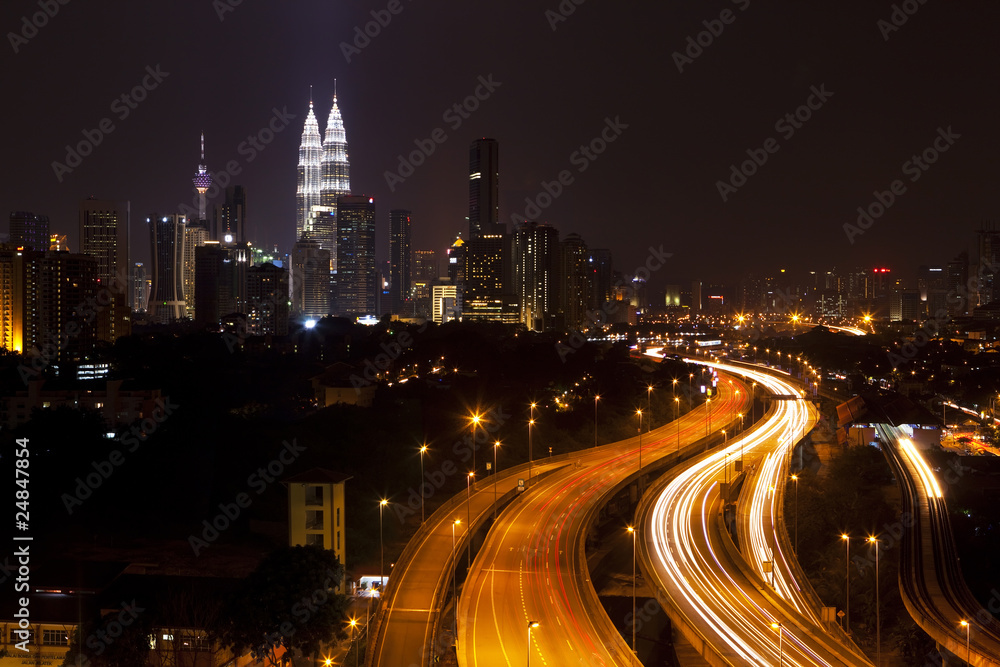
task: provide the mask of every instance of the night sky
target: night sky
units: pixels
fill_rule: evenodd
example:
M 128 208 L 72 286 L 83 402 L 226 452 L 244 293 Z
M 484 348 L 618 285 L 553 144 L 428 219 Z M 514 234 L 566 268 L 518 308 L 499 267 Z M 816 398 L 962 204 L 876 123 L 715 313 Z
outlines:
M 389 209 L 413 210 L 413 248 L 443 249 L 466 226 L 468 143 L 488 135 L 500 141 L 502 219 L 507 221 L 567 169 L 573 181 L 537 218 L 613 252 L 617 268 L 628 271 L 645 261 L 649 245 L 675 254 L 656 277 L 664 282 L 733 281 L 747 271 L 886 265 L 906 275 L 922 263 L 943 263 L 972 243 L 974 229 L 996 216 L 997 128 L 1000 5 L 984 1 L 905 3 L 916 12 L 886 40 L 878 24 L 894 13 L 891 1 L 763 3 L 757 0 L 674 3 L 584 0 L 552 30 L 560 1 L 512 2 L 398 0 L 401 11 L 348 63 L 341 48 L 388 0 L 265 2 L 258 0 L 177 1 L 71 0 L 15 53 L 8 33 L 1 48 L 3 92 L 3 207 L 50 214 L 53 230 L 68 233 L 76 251 L 78 201 L 87 196 L 132 200 L 132 255 L 140 262 L 148 256 L 147 214 L 173 212 L 192 199 L 191 180 L 198 162 L 198 134 L 206 131 L 209 169 L 217 173 L 235 159 L 243 172 L 234 180 L 248 188 L 251 241 L 290 248 L 294 234 L 297 151 L 312 83 L 318 116 L 324 128 L 336 77 L 347 132 L 353 191 L 377 197 L 381 258 L 386 257 Z M 907 187 L 885 214 L 851 244 L 843 228 L 898 178 Z M 448 139 L 392 193 L 384 175 L 439 127 Z M 115 128 L 60 184 L 51 165 L 108 117 Z M 772 137 L 779 149 L 724 203 L 716 184 Z M 950 126 L 960 137 L 914 182 L 903 166 Z M 673 56 L 726 9 L 731 23 L 680 72 Z M 610 117 L 628 126 L 583 173 L 573 153 L 599 136 Z M 490 76 L 500 84 L 458 128 L 442 116 Z M 775 122 L 808 101 L 813 85 L 833 93 L 790 138 Z M 296 116 L 253 160 L 241 143 L 268 125 L 276 107 Z M 168 74 L 134 110 L 113 102 L 158 66 Z M 37 1 L 9 0 L 0 14 L 2 32 L 21 32 L 22 17 L 40 11 Z

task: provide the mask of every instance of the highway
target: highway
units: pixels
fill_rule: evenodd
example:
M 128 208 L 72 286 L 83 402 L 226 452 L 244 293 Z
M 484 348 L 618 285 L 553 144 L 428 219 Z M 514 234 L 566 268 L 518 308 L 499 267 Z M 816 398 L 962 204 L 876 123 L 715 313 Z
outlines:
M 785 483 L 787 454 L 792 446 L 810 427 L 815 418 L 811 408 L 789 381 L 742 366 L 708 363 L 723 371 L 740 375 L 787 399 L 774 401 L 766 419 L 724 449 L 715 450 L 665 479 L 661 489 L 640 507 L 639 525 L 642 531 L 643 570 L 664 595 L 674 622 L 712 664 L 745 665 L 869 665 L 868 660 L 852 645 L 840 642 L 818 623 L 816 611 L 795 575 L 794 556 L 785 548 L 775 520 L 779 512 L 775 492 Z M 746 559 L 733 549 L 722 529 L 720 485 L 743 449 L 748 462 L 756 461 L 756 473 L 748 477 L 749 518 L 741 524 L 741 543 L 745 545 Z M 776 564 L 773 591 L 765 563 L 773 560 Z
M 877 428 L 883 452 L 894 470 L 902 490 L 904 515 L 912 518 L 904 528 L 901 546 L 900 588 L 904 604 L 915 622 L 936 641 L 960 658 L 977 667 L 1000 667 L 1000 626 L 990 613 L 981 606 L 966 586 L 961 570 L 942 489 L 934 473 L 903 428 L 882 424 Z
M 472 495 L 470 505 L 465 492 L 457 494 L 430 516 L 410 541 L 393 568 L 386 587 L 386 594 L 369 630 L 375 640 L 368 647 L 365 664 L 387 667 L 420 667 L 431 664 L 435 647 L 435 632 L 438 628 L 441 614 L 452 588 L 453 554 L 464 566 L 468 523 L 467 516 L 471 513 L 473 526 L 480 526 L 492 516 L 494 504 L 493 479 L 488 477 Z M 517 479 L 526 477 L 526 464 L 498 473 L 497 492 L 502 502 L 504 496 L 515 492 Z M 535 461 L 532 468 L 533 479 L 567 464 L 567 455 Z M 453 543 L 453 526 L 456 519 L 462 521 L 455 529 Z
M 462 667 L 536 664 L 558 667 L 639 664 L 605 612 L 590 581 L 584 550 L 585 534 L 606 500 L 638 476 L 639 437 L 583 453 L 575 466 L 556 471 L 505 510 L 478 555 L 460 597 L 458 659 Z M 675 460 L 685 451 L 704 446 L 700 441 L 707 435 L 709 416 L 704 405 L 642 437 L 642 468 L 662 459 Z M 721 428 L 748 405 L 746 388 L 720 381 L 718 396 L 711 401 L 712 428 Z M 529 633 L 529 625 L 534 620 L 540 624 Z

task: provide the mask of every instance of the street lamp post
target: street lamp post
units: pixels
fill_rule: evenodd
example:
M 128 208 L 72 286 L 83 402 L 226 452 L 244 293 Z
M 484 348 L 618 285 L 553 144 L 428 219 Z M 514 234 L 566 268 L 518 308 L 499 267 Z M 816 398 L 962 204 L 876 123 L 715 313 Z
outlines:
M 497 462 L 498 450 L 502 443 L 498 440 L 494 444 L 494 469 L 493 473 L 494 481 L 494 522 L 496 521 L 497 515 L 497 483 L 498 467 Z
M 642 465 L 642 410 L 637 410 L 636 412 L 639 418 L 639 426 L 638 430 L 639 438 L 639 472 L 641 477 Z
M 777 623 L 772 623 L 771 626 L 774 629 L 778 631 L 779 642 L 778 646 L 779 650 L 779 667 L 782 667 L 783 663 L 783 650 L 782 635 L 783 625 L 779 622 Z
M 850 635 L 850 554 L 850 536 L 846 533 L 841 535 L 841 539 L 845 541 L 846 547 L 846 586 L 845 597 L 846 629 L 847 634 Z
M 473 461 L 473 472 L 476 468 L 476 457 L 475 455 L 477 447 L 476 437 L 477 435 L 476 430 L 481 420 L 480 414 L 473 414 L 471 418 L 472 441 Z
M 868 538 L 868 542 L 874 545 L 876 560 L 876 624 L 877 646 L 877 658 L 876 665 L 881 666 L 880 652 L 881 650 L 880 635 L 880 610 L 879 571 L 879 559 L 878 540 L 873 536 Z
M 420 482 L 421 508 L 421 524 L 423 524 L 425 520 L 425 503 L 424 480 L 424 455 L 428 449 L 426 444 L 419 449 L 420 457 L 420 471 L 421 469 Z
M 674 397 L 675 407 L 675 421 L 677 425 L 677 452 L 679 456 L 680 438 L 680 433 L 679 410 L 679 398 Z
M 471 485 L 475 472 L 469 472 L 467 478 L 467 515 L 468 527 L 471 528 Z M 468 567 L 471 568 L 471 538 L 470 536 L 468 548 Z
M 534 422 L 533 413 L 536 403 L 530 403 L 530 416 L 528 424 L 529 446 L 528 485 L 530 488 L 531 482 L 532 463 L 533 457 L 532 434 Z
M 531 644 L 531 630 L 538 627 L 540 624 L 536 621 L 528 621 L 527 626 L 527 656 L 526 665 L 530 666 Z
M 456 526 L 460 525 L 460 519 L 456 519 L 451 523 L 452 533 L 452 556 L 451 561 L 453 573 L 453 603 L 457 609 L 458 600 L 457 595 L 457 564 L 455 554 L 456 545 L 455 530 Z M 455 618 L 454 635 L 457 646 L 457 613 L 453 615 Z
M 653 385 L 647 385 L 647 410 L 649 417 L 647 427 L 647 431 L 651 431 L 652 418 L 651 407 L 651 393 L 653 389 Z
M 349 623 L 351 630 L 351 640 L 350 638 L 351 647 L 355 649 L 355 667 L 357 667 L 358 663 L 358 651 L 354 644 L 356 628 L 358 623 L 357 619 L 351 618 Z
M 636 653 L 636 625 L 635 621 L 636 617 L 636 532 L 633 526 L 627 526 L 627 532 L 632 536 L 633 546 L 633 555 L 632 608 L 632 652 Z
M 383 509 L 388 503 L 388 499 L 381 499 L 379 504 L 380 544 L 380 599 L 382 599 L 384 592 L 384 550 L 383 527 Z
M 710 436 L 711 426 L 711 414 L 710 409 L 711 399 L 706 397 L 706 405 L 708 418 L 707 423 L 706 437 Z
M 598 408 L 598 402 L 600 399 L 600 395 L 595 395 L 594 400 L 594 444 L 595 448 L 597 447 L 598 437 L 597 433 L 598 425 L 598 420 L 597 422 L 598 414 L 597 410 Z
M 967 664 L 971 665 L 971 658 L 970 637 L 971 623 L 963 619 L 960 621 L 960 625 L 965 628 L 966 632 L 966 642 L 967 656 L 966 660 Z
M 798 486 L 799 476 L 796 474 L 792 474 L 791 478 L 795 483 L 795 508 L 794 531 L 795 554 L 798 555 L 798 522 L 799 518 L 798 505 Z

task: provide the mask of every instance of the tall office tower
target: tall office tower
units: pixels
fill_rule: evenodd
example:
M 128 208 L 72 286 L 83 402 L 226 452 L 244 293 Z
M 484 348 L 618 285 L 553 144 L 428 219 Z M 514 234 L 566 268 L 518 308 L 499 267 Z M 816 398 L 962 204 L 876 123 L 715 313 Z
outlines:
M 48 251 L 24 253 L 25 282 L 24 311 L 26 315 L 24 327 L 24 348 L 57 349 L 55 357 L 48 360 L 61 363 L 81 360 L 96 347 L 99 318 L 91 320 L 86 311 L 87 305 L 96 301 L 99 292 L 100 258 L 90 255 Z M 76 331 L 75 335 L 67 336 L 66 331 Z
M 332 206 L 315 206 L 311 208 L 308 226 L 308 237 L 319 243 L 320 247 L 331 252 L 331 257 L 335 257 L 337 228 L 336 224 L 336 205 Z M 336 271 L 336 263 L 332 262 L 331 270 Z
M 50 248 L 51 238 L 48 216 L 35 214 L 28 212 L 11 212 L 10 217 L 10 243 L 28 250 L 46 251 Z
M 162 324 L 187 318 L 184 296 L 185 219 L 182 215 L 161 216 L 154 214 L 147 219 L 150 237 L 152 285 L 148 308 L 148 314 L 151 321 Z
M 412 308 L 409 314 L 415 317 L 429 317 L 431 313 L 431 288 L 439 276 L 438 270 L 437 253 L 432 250 L 414 250 L 412 254 L 411 291 Z
M 199 210 L 199 216 L 198 221 L 207 221 L 206 206 L 206 192 L 212 186 L 213 180 L 211 176 L 208 172 L 205 163 L 205 147 L 204 132 L 201 135 L 201 146 L 200 161 L 195 175 L 192 182 L 198 194 Z
M 98 258 L 98 287 L 102 290 L 109 290 L 110 297 L 108 305 L 98 313 L 98 340 L 113 342 L 119 337 L 129 335 L 131 331 L 131 316 L 128 298 L 128 278 L 131 265 L 129 258 L 129 245 L 130 205 L 128 201 L 110 201 L 91 198 L 81 202 L 79 210 L 80 252 Z
M 950 295 L 961 295 L 962 298 L 953 298 L 948 306 L 948 312 L 951 317 L 970 314 L 972 306 L 969 295 L 969 255 L 967 251 L 963 251 L 948 263 L 947 287 Z
M 209 231 L 206 224 L 187 220 L 184 229 L 183 262 L 183 292 L 186 310 L 186 317 L 193 320 L 196 316 L 196 248 L 205 244 L 209 239 Z
M 375 314 L 377 305 L 376 300 L 379 287 L 376 276 L 375 247 L 375 199 L 366 195 L 355 196 L 341 195 L 337 201 L 337 269 L 333 282 L 333 312 L 340 315 L 358 315 Z
M 215 208 L 212 230 L 210 236 L 212 240 L 231 243 L 242 243 L 247 241 L 246 214 L 246 191 L 243 185 L 233 185 L 226 189 L 224 204 Z
M 454 242 L 447 251 L 447 270 L 441 272 L 441 277 L 447 276 L 455 284 L 459 286 L 463 284 L 465 280 L 466 262 L 466 243 L 459 234 Z
M 610 249 L 591 249 L 589 261 L 593 272 L 593 287 L 591 307 L 595 309 L 600 309 L 611 299 L 613 279 L 612 255 Z
M 441 277 L 438 283 L 432 286 L 432 318 L 435 323 L 443 324 L 461 317 L 461 311 L 458 305 L 460 296 L 458 289 L 449 279 Z
M 145 264 L 141 263 L 134 263 L 131 278 L 131 300 L 133 313 L 144 313 L 147 308 L 148 296 L 149 296 L 147 287 L 148 277 Z
M 351 194 L 348 150 L 345 127 L 337 102 L 336 90 L 334 91 L 333 104 L 328 120 L 322 145 L 321 166 L 321 187 L 319 204 L 326 207 L 336 208 L 338 197 Z
M 289 319 L 288 282 L 289 274 L 288 270 L 270 263 L 265 263 L 250 268 L 247 273 L 247 292 L 248 306 L 246 310 L 248 332 L 252 335 L 287 335 Z
M 691 314 L 700 314 L 703 308 L 703 286 L 702 281 L 698 280 L 692 281 L 691 302 Z
M 411 212 L 407 210 L 395 209 L 390 212 L 390 259 L 389 278 L 392 300 L 391 308 L 394 313 L 402 313 L 405 302 L 411 298 L 412 277 L 411 272 Z
M 509 237 L 501 234 L 481 234 L 465 244 L 466 256 L 466 266 L 461 305 L 463 319 L 478 321 L 492 321 L 515 324 L 521 321 L 517 298 L 513 293 L 511 270 Z
M 575 328 L 590 327 L 587 312 L 593 300 L 592 294 L 593 286 L 593 271 L 589 263 L 590 256 L 585 242 L 578 234 L 570 233 L 559 243 L 559 275 L 558 282 L 560 293 L 560 309 L 564 315 L 566 326 Z
M 489 138 L 482 138 L 473 142 L 470 148 L 469 171 L 469 216 L 470 240 L 482 234 L 502 234 L 506 232 L 506 225 L 499 223 L 498 167 L 499 163 L 497 141 Z
M 25 298 L 25 254 L 32 254 L 32 251 L 20 250 L 18 245 L 12 243 L 0 246 L 0 347 L 9 351 L 24 352 Z
M 310 212 L 313 206 L 320 205 L 320 196 L 322 180 L 322 144 L 317 120 L 313 110 L 313 103 L 310 98 L 309 109 L 305 123 L 299 151 L 298 182 L 296 199 L 297 205 L 296 234 L 294 239 L 299 240 L 307 230 Z
M 519 226 L 514 233 L 513 248 L 513 258 L 514 284 L 521 311 L 521 322 L 530 329 L 538 331 L 545 330 L 550 324 L 552 315 L 556 312 L 558 299 L 557 286 L 558 231 L 554 227 L 532 221 L 528 221 Z
M 983 227 L 977 232 L 978 240 L 978 266 L 979 288 L 978 301 L 977 305 L 985 305 L 1000 299 L 1000 233 L 994 224 L 984 223 Z
M 232 249 L 223 245 L 217 241 L 209 241 L 195 249 L 196 272 L 195 285 L 195 300 L 198 306 L 194 321 L 198 327 L 218 327 L 223 318 L 238 311 L 238 275 Z
M 291 261 L 291 273 L 290 288 L 293 313 L 312 319 L 320 319 L 330 313 L 330 251 L 322 248 L 318 242 L 310 239 L 308 233 L 293 246 Z

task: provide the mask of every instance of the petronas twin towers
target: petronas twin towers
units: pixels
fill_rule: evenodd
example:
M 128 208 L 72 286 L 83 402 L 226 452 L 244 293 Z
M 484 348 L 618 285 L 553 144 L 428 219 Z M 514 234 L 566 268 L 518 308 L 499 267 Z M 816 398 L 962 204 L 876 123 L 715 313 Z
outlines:
M 350 194 L 349 162 L 347 151 L 346 132 L 335 94 L 324 137 L 322 141 L 311 98 L 299 152 L 297 202 L 296 241 L 305 236 L 319 242 L 324 249 L 332 250 L 335 246 L 334 230 L 327 224 L 316 224 L 317 216 L 323 213 L 336 215 L 337 197 Z

